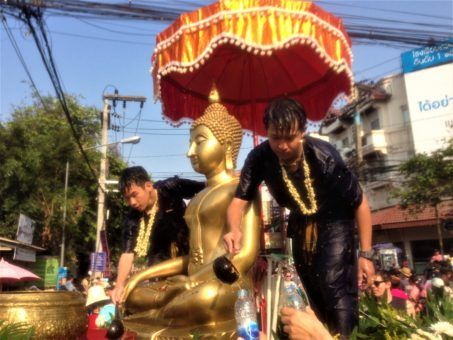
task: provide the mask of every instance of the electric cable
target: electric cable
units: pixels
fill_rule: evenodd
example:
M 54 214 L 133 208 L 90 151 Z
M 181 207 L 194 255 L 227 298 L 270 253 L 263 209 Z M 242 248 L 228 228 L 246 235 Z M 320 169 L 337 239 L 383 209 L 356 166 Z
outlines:
M 7 24 L 6 17 L 1 13 L 0 13 L 2 21 L 3 26 L 7 34 L 9 40 L 19 60 L 22 65 L 27 76 L 33 88 L 35 93 L 38 97 L 44 109 L 48 110 L 47 106 L 40 93 L 32 76 L 30 71 L 27 66 L 25 60 L 9 27 Z

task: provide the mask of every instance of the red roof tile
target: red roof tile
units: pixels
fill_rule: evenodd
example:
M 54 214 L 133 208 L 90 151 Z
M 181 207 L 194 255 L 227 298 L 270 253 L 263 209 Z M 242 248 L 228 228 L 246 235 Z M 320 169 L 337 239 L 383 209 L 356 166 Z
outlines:
M 377 230 L 424 226 L 436 224 L 435 211 L 433 207 L 428 207 L 417 213 L 412 212 L 408 209 L 404 210 L 399 206 L 395 205 L 384 209 L 372 212 L 372 222 L 373 228 Z M 451 202 L 443 202 L 440 208 L 440 217 L 450 216 L 453 214 L 451 208 Z

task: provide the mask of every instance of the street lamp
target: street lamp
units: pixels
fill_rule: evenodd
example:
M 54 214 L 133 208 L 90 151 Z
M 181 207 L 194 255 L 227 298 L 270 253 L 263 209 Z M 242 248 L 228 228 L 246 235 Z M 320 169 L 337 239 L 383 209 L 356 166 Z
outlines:
M 98 249 L 100 242 L 100 232 L 102 228 L 104 216 L 105 187 L 106 180 L 105 179 L 106 159 L 107 146 L 111 145 L 126 144 L 136 144 L 140 142 L 141 138 L 140 136 L 131 136 L 133 137 L 124 138 L 117 142 L 109 143 L 101 145 L 97 145 L 83 149 L 86 150 L 102 147 L 101 168 L 101 173 L 99 178 L 98 201 L 98 216 L 97 221 L 96 244 L 95 253 L 100 249 Z M 69 171 L 69 161 L 66 164 L 65 186 L 64 193 L 64 208 L 63 213 L 62 236 L 61 246 L 60 261 L 60 266 L 64 267 L 65 241 L 66 214 L 67 204 L 67 194 Z
M 97 145 L 86 148 L 84 148 L 84 151 L 97 148 L 111 146 L 111 145 L 126 144 L 136 144 L 140 142 L 141 138 L 140 136 L 134 136 L 126 138 L 120 140 L 120 141 L 109 143 L 101 145 Z

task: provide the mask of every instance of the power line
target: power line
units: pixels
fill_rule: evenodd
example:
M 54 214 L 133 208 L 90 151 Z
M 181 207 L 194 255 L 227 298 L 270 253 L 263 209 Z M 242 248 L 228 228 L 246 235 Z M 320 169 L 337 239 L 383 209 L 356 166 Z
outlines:
M 133 157 L 131 158 L 156 158 L 175 157 L 179 157 L 186 156 L 186 154 L 180 153 L 178 154 L 166 154 L 148 155 L 141 155 Z M 243 147 L 239 149 L 242 150 L 249 150 L 253 148 L 254 147 Z
M 104 41 L 120 43 L 134 45 L 138 45 L 148 46 L 152 45 L 148 42 L 136 42 L 124 40 L 116 39 L 103 38 L 83 35 L 71 33 L 52 30 L 51 33 L 53 34 L 69 36 L 87 39 L 99 41 Z
M 95 24 L 89 22 L 83 19 L 77 18 L 76 19 L 90 26 L 103 30 L 113 33 L 121 34 L 131 36 L 131 35 L 140 36 L 144 36 L 148 37 L 153 36 L 153 37 L 157 36 L 157 33 L 151 33 L 147 34 L 141 33 L 137 33 L 125 32 L 112 29 Z
M 7 34 L 9 40 L 13 48 L 29 79 L 31 84 L 34 89 L 35 93 L 38 97 L 40 101 L 43 106 L 43 108 L 47 110 L 47 107 L 31 75 L 31 73 L 28 68 L 21 52 L 13 35 L 8 25 L 7 24 L 6 19 L 4 15 L 0 13 L 2 19 L 2 23 Z
M 332 2 L 320 0 L 317 0 L 316 3 L 321 3 L 326 4 L 330 6 L 337 6 L 344 7 L 357 8 L 376 11 L 379 11 L 387 13 L 394 13 L 405 14 L 427 18 L 432 18 L 444 20 L 449 20 L 453 19 L 451 17 L 447 17 L 430 15 L 423 13 L 411 12 L 407 11 L 393 10 L 390 11 L 385 9 L 365 6 L 352 5 L 348 3 L 348 4 L 344 3 Z
M 145 132 L 141 132 L 140 130 L 140 134 L 146 135 L 163 136 L 183 136 L 187 137 L 189 136 L 188 132 L 187 134 L 181 134 L 173 133 L 175 134 L 165 133 L 159 133 Z M 132 129 L 126 129 L 123 131 L 131 133 L 135 131 Z
M 138 117 L 137 124 L 135 130 L 134 135 L 137 135 L 137 132 L 139 128 L 141 115 L 143 106 L 144 105 L 140 104 L 140 109 L 138 113 Z M 133 144 L 129 150 L 129 152 L 128 157 L 126 162 L 128 163 L 131 156 L 132 150 L 134 146 Z
M 365 72 L 375 68 L 377 68 L 381 66 L 389 63 L 390 62 L 402 58 L 399 56 L 397 56 L 383 61 L 379 63 L 366 68 L 360 70 L 354 73 L 354 75 L 358 75 Z
M 172 127 L 166 128 L 145 128 L 143 127 L 138 129 L 141 131 L 167 131 L 180 132 L 185 131 L 183 132 L 188 132 L 191 130 L 188 128 L 175 128 L 177 127 L 171 128 Z M 132 123 L 134 121 L 130 121 L 127 125 L 124 126 L 126 127 Z
M 90 19 L 109 18 L 141 20 L 156 20 L 173 21 L 184 12 L 198 8 L 201 4 L 189 1 L 172 3 L 165 2 L 159 3 L 139 3 L 135 2 L 133 6 L 127 6 L 115 3 L 77 1 L 73 0 L 56 0 L 52 1 L 31 3 L 38 9 L 42 8 L 51 14 Z M 345 27 L 352 39 L 357 40 L 379 41 L 383 44 L 396 43 L 407 45 L 426 45 L 434 39 L 438 41 L 450 39 L 452 35 L 449 25 L 435 25 L 430 22 L 423 23 L 384 18 L 379 18 L 339 13 L 346 18 Z M 415 13 L 400 11 L 377 9 L 375 11 L 383 11 L 387 13 L 402 13 L 410 15 L 421 15 L 421 13 Z M 12 0 L 5 0 L 6 6 L 19 6 L 20 2 Z M 356 7 L 371 10 L 371 7 L 349 5 L 348 7 Z M 414 26 L 418 27 L 422 23 L 423 29 L 414 29 L 409 27 Z M 389 22 L 397 24 L 397 28 L 388 26 Z M 382 23 L 370 25 L 372 21 Z M 447 20 L 452 18 L 436 17 Z M 340 14 L 332 12 L 336 15 Z M 444 31 L 438 29 L 445 29 Z
M 64 92 L 63 91 L 57 70 L 55 65 L 50 47 L 45 30 L 43 26 L 41 14 L 35 11 L 32 11 L 30 7 L 24 5 L 22 8 L 22 12 L 24 16 L 24 20 L 31 32 L 40 55 L 46 69 L 48 73 L 57 96 L 72 132 L 73 136 L 86 163 L 90 171 L 97 181 L 97 176 L 81 143 L 80 138 L 76 130 L 70 113 L 67 104 Z M 45 43 L 45 47 L 43 47 L 37 32 L 34 27 L 31 19 L 34 18 L 38 25 L 41 36 Z

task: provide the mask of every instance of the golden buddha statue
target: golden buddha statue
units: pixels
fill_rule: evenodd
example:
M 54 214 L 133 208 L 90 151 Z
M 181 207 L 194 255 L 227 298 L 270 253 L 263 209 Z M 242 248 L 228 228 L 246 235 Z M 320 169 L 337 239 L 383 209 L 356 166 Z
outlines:
M 184 217 L 190 230 L 190 246 L 189 255 L 161 262 L 132 277 L 125 288 L 126 309 L 134 313 L 125 320 L 126 327 L 144 337 L 161 338 L 192 338 L 195 333 L 201 338 L 229 339 L 235 336 L 236 324 L 234 318 L 234 306 L 237 291 L 241 288 L 252 289 L 250 270 L 255 261 L 259 246 L 259 229 L 258 206 L 256 201 L 247 208 L 242 221 L 243 245 L 240 252 L 232 257 L 228 256 L 239 273 L 239 280 L 233 285 L 222 283 L 215 275 L 213 269 L 213 261 L 226 253 L 222 237 L 228 230 L 226 223 L 226 211 L 234 195 L 239 179 L 234 173 L 236 162 L 242 139 L 241 125 L 233 116 L 229 115 L 226 108 L 217 101 L 209 105 L 202 116 L 193 122 L 190 133 L 190 146 L 187 154 L 194 170 L 206 176 L 207 186 L 190 201 Z M 138 286 L 142 281 L 165 277 L 167 279 L 145 286 Z

